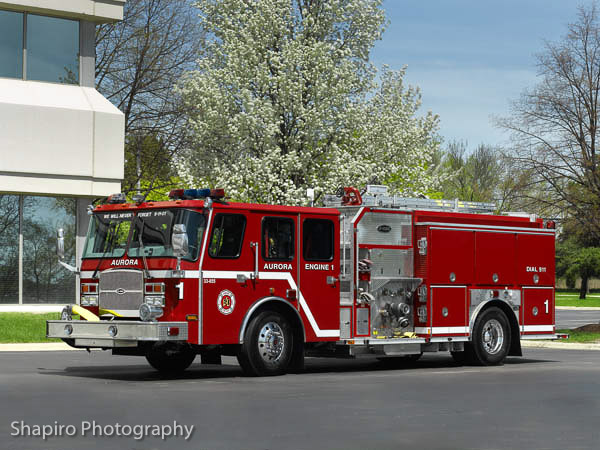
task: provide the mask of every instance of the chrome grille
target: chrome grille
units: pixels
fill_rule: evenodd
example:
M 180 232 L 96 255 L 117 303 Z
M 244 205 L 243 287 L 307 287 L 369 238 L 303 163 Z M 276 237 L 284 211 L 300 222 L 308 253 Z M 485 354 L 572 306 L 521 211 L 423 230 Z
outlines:
M 117 270 L 110 270 L 100 273 L 99 282 L 99 305 L 101 309 L 105 309 L 117 312 L 121 315 L 128 316 L 137 316 L 139 308 L 143 300 L 143 273 L 138 270 L 119 269 Z

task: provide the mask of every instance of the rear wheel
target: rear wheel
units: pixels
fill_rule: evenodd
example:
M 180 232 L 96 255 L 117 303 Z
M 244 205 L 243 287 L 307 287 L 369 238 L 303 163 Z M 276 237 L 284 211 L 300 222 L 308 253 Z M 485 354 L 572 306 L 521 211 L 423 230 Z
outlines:
M 483 312 L 477 320 L 473 329 L 472 342 L 472 354 L 475 365 L 497 365 L 502 363 L 507 355 L 510 348 L 511 340 L 510 328 L 508 320 L 503 311 L 495 307 L 491 307 Z
M 196 353 L 192 347 L 187 344 L 182 344 L 171 342 L 164 342 L 155 344 L 149 348 L 146 354 L 146 358 L 150 365 L 161 373 L 171 375 L 180 373 L 187 369 L 192 363 L 195 358 Z
M 252 376 L 270 376 L 283 374 L 287 369 L 292 355 L 293 341 L 293 334 L 290 326 L 286 319 L 279 313 L 270 311 L 264 311 L 255 316 L 249 323 L 244 335 L 244 341 L 238 355 L 238 360 L 245 373 Z

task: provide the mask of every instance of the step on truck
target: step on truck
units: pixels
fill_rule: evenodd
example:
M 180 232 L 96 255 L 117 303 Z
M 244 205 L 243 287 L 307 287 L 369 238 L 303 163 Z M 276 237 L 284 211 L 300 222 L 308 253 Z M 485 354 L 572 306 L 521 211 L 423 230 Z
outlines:
M 368 186 L 364 194 L 350 187 L 324 198 L 325 207 L 302 207 L 228 202 L 222 189 L 177 189 L 170 192 L 170 201 L 144 201 L 141 195 L 128 204 L 123 194 L 115 194 L 93 209 L 80 269 L 64 263 L 63 240 L 59 229 L 58 252 L 61 264 L 80 275 L 80 303 L 65 307 L 60 320 L 47 321 L 47 337 L 64 339 L 71 347 L 111 349 L 114 355 L 141 355 L 160 372 L 174 373 L 186 369 L 199 353 L 202 363 L 220 363 L 222 355 L 236 356 L 243 370 L 250 375 L 273 375 L 302 370 L 305 356 L 340 357 L 373 357 L 391 361 L 418 359 L 425 352 L 449 352 L 458 363 L 500 365 L 508 355 L 521 356 L 521 339 L 555 339 L 555 223 L 531 216 L 494 214 L 494 204 L 405 198 L 389 195 L 384 186 Z

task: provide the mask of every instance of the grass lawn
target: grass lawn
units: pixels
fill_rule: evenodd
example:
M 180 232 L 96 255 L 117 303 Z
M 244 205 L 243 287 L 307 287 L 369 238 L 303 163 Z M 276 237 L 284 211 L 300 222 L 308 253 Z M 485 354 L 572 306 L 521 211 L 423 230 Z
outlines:
M 587 294 L 586 299 L 580 301 L 578 293 L 565 293 L 557 292 L 555 295 L 556 302 L 556 306 L 562 306 L 585 307 L 600 307 L 600 294 Z
M 56 320 L 60 319 L 60 313 L 35 314 L 29 313 L 10 313 L 0 313 L 0 343 L 21 343 L 44 342 L 60 342 L 60 339 L 48 339 L 45 337 L 46 329 L 46 320 Z
M 555 342 L 562 343 L 600 343 L 600 333 L 588 332 L 567 329 L 557 330 L 557 333 L 564 333 L 569 334 L 569 339 L 562 339 Z

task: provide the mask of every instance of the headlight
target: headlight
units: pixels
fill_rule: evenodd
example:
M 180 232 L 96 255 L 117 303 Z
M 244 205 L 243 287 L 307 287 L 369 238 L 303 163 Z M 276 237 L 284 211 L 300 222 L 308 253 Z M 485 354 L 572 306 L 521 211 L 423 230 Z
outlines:
M 146 303 L 151 306 L 164 307 L 165 301 L 164 297 L 160 296 L 146 296 L 145 299 L 145 303 Z
M 96 296 L 82 296 L 81 299 L 81 306 L 98 306 L 98 297 Z

